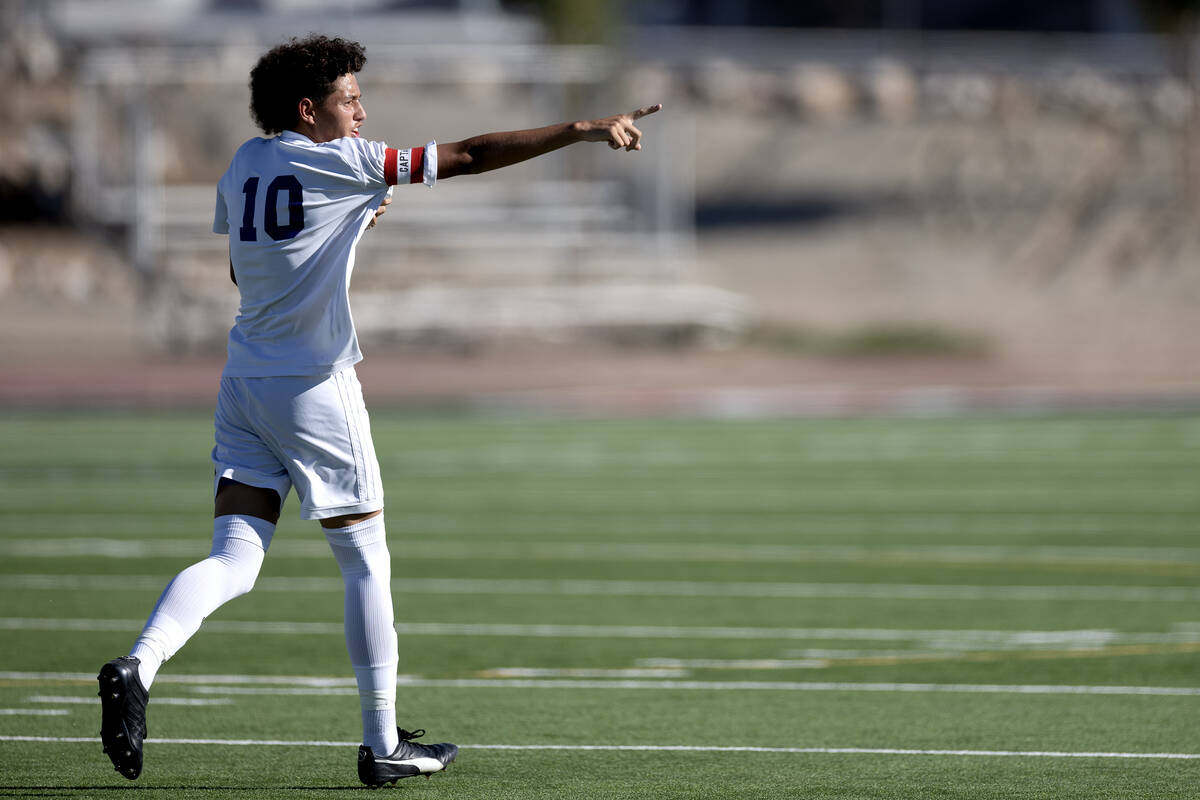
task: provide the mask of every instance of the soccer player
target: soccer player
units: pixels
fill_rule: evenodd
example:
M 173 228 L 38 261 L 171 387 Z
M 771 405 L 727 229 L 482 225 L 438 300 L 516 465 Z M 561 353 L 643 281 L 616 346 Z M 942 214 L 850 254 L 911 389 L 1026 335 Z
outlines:
M 606 118 L 565 123 L 537 129 L 485 134 L 454 143 L 395 148 L 360 137 L 366 115 L 356 77 L 367 61 L 358 43 L 316 35 L 279 45 L 263 55 L 250 74 L 251 112 L 266 136 L 242 144 L 218 185 L 213 232 L 229 235 L 230 276 L 240 291 L 240 310 L 230 334 L 215 415 L 214 533 L 210 555 L 177 575 L 166 587 L 129 654 L 106 663 L 99 672 L 103 746 L 117 771 L 132 781 L 142 770 L 148 694 L 160 668 L 219 606 L 253 588 L 287 494 L 295 488 L 302 518 L 320 522 L 345 582 L 344 623 L 346 643 L 359 690 L 363 729 L 357 764 L 360 781 L 372 787 L 442 770 L 458 753 L 455 744 L 417 744 L 420 733 L 397 728 L 395 706 L 398 655 L 390 586 L 390 558 L 385 539 L 382 483 L 355 365 L 361 358 L 347 296 L 358 240 L 386 208 L 393 185 L 424 184 L 508 166 L 581 141 L 606 142 L 613 150 L 639 151 L 642 137 L 634 121 L 659 110 L 657 105 Z

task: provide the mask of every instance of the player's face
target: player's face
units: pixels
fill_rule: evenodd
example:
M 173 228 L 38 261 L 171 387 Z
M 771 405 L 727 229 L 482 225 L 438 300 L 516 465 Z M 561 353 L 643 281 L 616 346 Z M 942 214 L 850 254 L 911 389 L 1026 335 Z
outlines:
M 335 80 L 333 90 L 313 111 L 315 119 L 313 140 L 317 142 L 325 142 L 348 136 L 359 137 L 359 128 L 365 120 L 366 116 L 361 100 L 361 92 L 354 74 L 346 74 Z

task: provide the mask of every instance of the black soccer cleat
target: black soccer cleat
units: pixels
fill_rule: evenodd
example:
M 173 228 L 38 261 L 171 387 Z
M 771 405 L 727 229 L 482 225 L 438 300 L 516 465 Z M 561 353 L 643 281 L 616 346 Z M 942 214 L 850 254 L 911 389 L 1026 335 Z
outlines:
M 358 753 L 358 774 L 361 782 L 372 788 L 394 783 L 399 779 L 423 774 L 427 776 L 445 769 L 450 762 L 454 761 L 458 751 L 457 745 L 446 743 L 426 745 L 410 741 L 424 735 L 424 729 L 411 732 L 398 728 L 400 741 L 396 749 L 388 756 L 376 756 L 370 747 L 361 744 Z
M 99 691 L 102 707 L 102 727 L 100 733 L 104 751 L 109 757 L 117 771 L 130 780 L 134 780 L 140 775 L 143 761 L 143 742 L 146 735 L 145 717 L 148 694 L 139 677 L 139 658 L 123 656 L 109 662 L 102 667 L 98 675 Z

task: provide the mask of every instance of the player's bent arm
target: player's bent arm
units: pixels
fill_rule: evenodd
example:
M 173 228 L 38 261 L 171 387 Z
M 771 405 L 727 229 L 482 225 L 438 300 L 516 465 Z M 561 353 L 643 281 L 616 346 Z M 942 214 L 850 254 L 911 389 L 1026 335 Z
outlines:
M 565 123 L 534 129 L 483 134 L 457 142 L 437 145 L 438 180 L 466 174 L 476 174 L 516 164 L 578 142 L 589 141 L 607 142 L 612 149 L 641 150 L 642 133 L 633 122 L 662 108 L 661 103 L 627 113 L 599 119 Z

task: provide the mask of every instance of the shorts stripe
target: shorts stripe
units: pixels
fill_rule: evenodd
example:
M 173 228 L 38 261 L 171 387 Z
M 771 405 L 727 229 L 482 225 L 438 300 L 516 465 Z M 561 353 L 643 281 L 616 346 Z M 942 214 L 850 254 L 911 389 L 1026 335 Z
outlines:
M 364 443 L 363 431 L 367 424 L 365 407 L 361 399 L 361 391 L 352 370 L 345 370 L 334 375 L 337 383 L 347 423 L 347 433 L 355 464 L 357 495 L 365 502 L 377 500 L 379 482 L 374 458 L 370 458 Z

